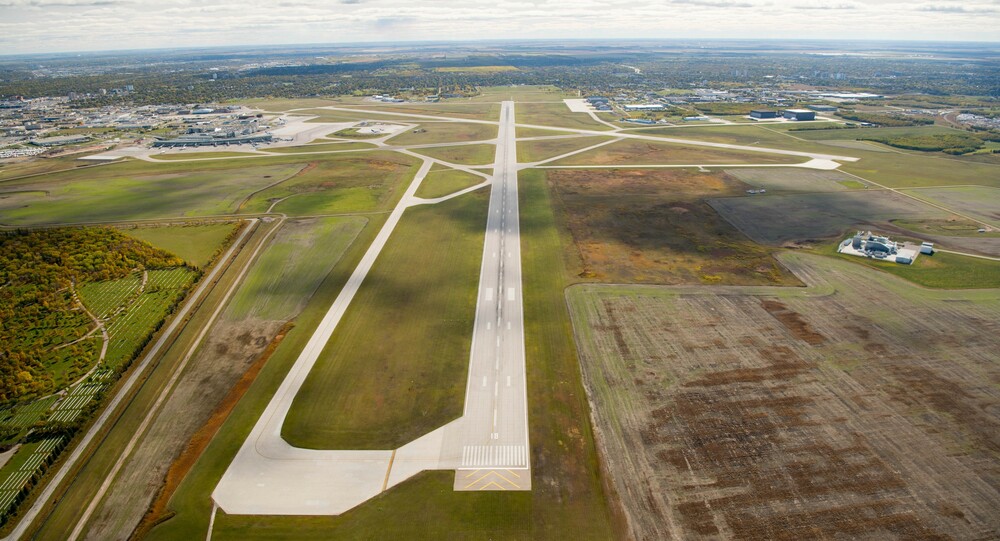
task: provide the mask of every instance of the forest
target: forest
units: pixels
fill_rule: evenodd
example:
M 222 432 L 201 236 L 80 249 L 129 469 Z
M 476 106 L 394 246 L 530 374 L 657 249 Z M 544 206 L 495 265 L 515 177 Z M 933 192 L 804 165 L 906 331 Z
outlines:
M 50 366 L 55 360 L 64 360 L 81 346 L 70 344 L 85 334 L 91 326 L 91 319 L 81 308 L 75 294 L 75 287 L 84 282 L 97 282 L 121 278 L 136 270 L 184 266 L 184 260 L 111 228 L 58 228 L 29 231 L 22 230 L 0 233 L 0 404 L 52 391 L 53 379 L 49 372 Z

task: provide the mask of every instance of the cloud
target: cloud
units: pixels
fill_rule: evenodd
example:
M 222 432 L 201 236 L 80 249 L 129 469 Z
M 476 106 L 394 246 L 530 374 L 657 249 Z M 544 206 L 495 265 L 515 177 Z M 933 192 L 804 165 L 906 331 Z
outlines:
M 748 2 L 728 0 L 673 0 L 672 3 L 679 4 L 697 5 L 698 6 L 721 8 L 746 8 L 757 7 L 756 5 Z
M 924 5 L 917 8 L 920 11 L 942 13 L 967 14 L 986 13 L 996 13 L 998 12 L 997 8 L 987 7 L 983 6 L 979 7 L 969 7 L 962 5 Z
M 861 8 L 858 4 L 852 3 L 847 3 L 827 4 L 803 4 L 791 6 L 796 9 L 807 10 L 852 10 Z

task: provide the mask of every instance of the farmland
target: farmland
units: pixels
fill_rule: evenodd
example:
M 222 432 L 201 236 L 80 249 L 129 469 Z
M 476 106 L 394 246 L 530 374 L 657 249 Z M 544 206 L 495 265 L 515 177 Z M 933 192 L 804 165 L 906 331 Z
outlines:
M 582 279 L 622 283 L 655 283 L 796 284 L 796 280 L 773 259 L 773 250 L 750 242 L 724 220 L 705 202 L 706 198 L 741 193 L 746 186 L 729 175 L 678 170 L 569 170 L 529 171 L 525 173 L 545 176 L 558 212 L 559 221 L 572 241 L 564 246 L 567 261 L 574 262 L 575 273 Z
M 577 286 L 568 291 L 588 391 L 599 430 L 599 440 L 634 538 L 732 539 L 861 536 L 927 538 L 971 538 L 1000 527 L 992 504 L 997 500 L 997 471 L 983 465 L 996 461 L 998 422 L 990 410 L 1000 398 L 996 387 L 977 383 L 997 376 L 996 355 L 1000 301 L 995 290 L 929 292 L 850 262 L 798 253 L 781 258 L 811 285 L 808 289 L 750 288 L 723 292 L 703 287 L 676 288 Z

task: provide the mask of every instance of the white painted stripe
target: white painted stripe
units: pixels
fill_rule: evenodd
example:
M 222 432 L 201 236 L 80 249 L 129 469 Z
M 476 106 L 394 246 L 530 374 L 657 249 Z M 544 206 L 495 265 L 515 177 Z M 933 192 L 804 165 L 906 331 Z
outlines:
M 492 301 L 493 299 L 493 292 L 494 292 L 493 288 L 486 288 L 485 291 L 485 300 L 488 301 Z
M 511 301 L 515 300 L 515 293 L 514 288 L 508 288 L 507 291 L 507 300 Z
M 491 330 L 492 324 L 492 322 L 487 322 L 487 330 Z

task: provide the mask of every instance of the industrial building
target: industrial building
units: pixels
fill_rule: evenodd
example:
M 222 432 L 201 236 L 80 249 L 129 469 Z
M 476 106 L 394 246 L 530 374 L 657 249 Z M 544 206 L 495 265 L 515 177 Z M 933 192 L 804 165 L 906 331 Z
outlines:
M 877 235 L 869 231 L 865 232 L 858 231 L 854 236 L 843 241 L 838 248 L 839 253 L 896 262 L 902 264 L 912 264 L 921 250 L 910 248 L 893 241 L 885 236 Z
M 152 147 L 188 147 L 211 146 L 223 146 L 244 144 L 265 143 L 270 143 L 272 140 L 272 134 L 261 134 L 237 135 L 232 132 L 223 135 L 204 133 L 195 133 L 182 135 L 174 139 L 166 140 L 161 140 L 153 142 Z
M 59 146 L 80 143 L 88 141 L 90 137 L 83 135 L 69 135 L 67 136 L 59 136 L 35 139 L 29 142 L 34 145 L 44 147 Z
M 806 107 L 812 111 L 821 112 L 829 112 L 834 113 L 838 111 L 838 108 L 834 106 L 821 104 L 813 104 Z
M 783 118 L 796 121 L 808 121 L 815 120 L 815 111 L 804 109 L 787 109 L 783 111 Z
M 750 118 L 757 119 L 757 120 L 764 119 L 775 119 L 778 117 L 778 113 L 776 111 L 768 110 L 752 110 L 750 113 Z
M 623 106 L 626 111 L 660 111 L 664 110 L 664 105 L 660 104 L 651 104 L 627 104 Z

